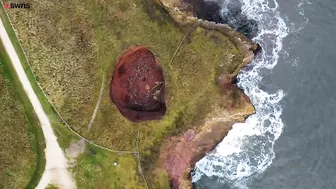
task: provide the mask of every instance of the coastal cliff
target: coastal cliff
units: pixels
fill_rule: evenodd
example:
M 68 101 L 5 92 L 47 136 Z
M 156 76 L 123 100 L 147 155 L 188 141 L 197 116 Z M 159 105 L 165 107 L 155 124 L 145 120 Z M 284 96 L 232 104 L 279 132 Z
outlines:
M 219 31 L 224 35 L 228 36 L 240 51 L 243 55 L 243 59 L 240 65 L 231 73 L 220 73 L 215 80 L 222 96 L 206 116 L 203 123 L 192 127 L 183 131 L 177 135 L 167 138 L 160 149 L 160 155 L 156 165 L 154 166 L 159 167 L 154 169 L 156 173 L 163 170 L 167 172 L 170 179 L 170 187 L 174 189 L 187 189 L 192 188 L 191 177 L 191 172 L 196 163 L 219 144 L 228 133 L 234 123 L 242 122 L 250 115 L 255 113 L 255 110 L 249 99 L 242 90 L 235 85 L 236 77 L 241 69 L 252 60 L 255 54 L 261 50 L 260 46 L 252 41 L 242 34 L 233 30 L 230 26 L 197 18 L 190 7 L 193 5 L 182 0 L 157 0 L 169 13 L 173 17 L 175 21 L 183 25 L 194 26 L 199 26 L 207 29 Z

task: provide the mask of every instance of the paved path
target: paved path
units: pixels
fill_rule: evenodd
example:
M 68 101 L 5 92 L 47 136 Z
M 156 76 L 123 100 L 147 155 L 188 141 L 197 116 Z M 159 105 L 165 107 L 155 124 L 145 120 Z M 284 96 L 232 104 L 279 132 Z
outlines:
M 55 135 L 53 131 L 49 120 L 46 114 L 43 109 L 41 104 L 36 95 L 33 89 L 23 68 L 17 53 L 16 52 L 5 29 L 3 22 L 2 22 L 0 18 L 0 38 L 2 41 L 5 49 L 10 58 L 12 64 L 25 91 L 28 96 L 31 103 L 42 127 L 43 133 L 45 138 L 46 148 L 45 147 L 46 166 L 44 172 L 40 181 L 36 189 L 44 189 L 49 183 L 57 186 L 62 189 L 72 189 L 76 188 L 75 182 L 68 170 L 68 165 L 67 160 L 64 154 L 57 141 L 57 137 Z

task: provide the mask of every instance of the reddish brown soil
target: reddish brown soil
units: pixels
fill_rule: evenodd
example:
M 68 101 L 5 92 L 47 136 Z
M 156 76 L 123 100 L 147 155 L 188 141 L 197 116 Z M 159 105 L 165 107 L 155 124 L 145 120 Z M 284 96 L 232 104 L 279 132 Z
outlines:
M 164 166 L 170 178 L 171 184 L 172 189 L 180 189 L 180 180 L 182 176 L 191 166 L 193 158 L 197 151 L 193 143 L 193 140 L 196 134 L 194 130 L 190 129 L 181 137 L 174 137 L 170 138 L 169 142 L 167 141 L 161 150 L 165 153 L 161 153 L 160 158 L 164 160 Z
M 165 97 L 165 82 L 162 68 L 158 60 L 152 52 L 146 46 L 133 46 L 126 51 L 119 59 L 111 81 L 110 90 L 110 97 L 112 101 L 117 107 L 122 115 L 133 122 L 137 122 L 150 120 L 161 119 L 166 112 Z

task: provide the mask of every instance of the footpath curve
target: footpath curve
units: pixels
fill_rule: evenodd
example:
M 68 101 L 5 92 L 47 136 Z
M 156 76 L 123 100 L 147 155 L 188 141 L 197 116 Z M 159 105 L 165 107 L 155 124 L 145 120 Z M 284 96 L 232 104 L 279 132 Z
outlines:
M 11 41 L 3 23 L 0 18 L 0 38 L 14 68 L 22 86 L 26 93 L 31 103 L 42 128 L 45 139 L 46 146 L 45 150 L 46 166 L 44 172 L 40 181 L 36 189 L 41 189 L 46 188 L 48 184 L 52 184 L 56 185 L 61 188 L 73 189 L 76 188 L 75 182 L 68 170 L 68 164 L 65 155 L 57 142 L 57 138 L 54 133 L 47 115 L 44 111 L 40 102 L 37 97 L 27 76 L 22 66 L 21 62 L 15 49 Z

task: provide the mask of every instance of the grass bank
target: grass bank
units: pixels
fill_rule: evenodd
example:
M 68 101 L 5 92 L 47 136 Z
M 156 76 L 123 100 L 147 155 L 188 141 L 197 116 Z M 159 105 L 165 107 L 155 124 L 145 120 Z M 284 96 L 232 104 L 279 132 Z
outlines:
M 41 178 L 45 165 L 44 150 L 45 146 L 43 133 L 38 120 L 35 114 L 32 106 L 20 82 L 17 78 L 16 72 L 12 66 L 10 60 L 3 47 L 0 40 L 0 110 L 1 114 L 0 121 L 0 148 L 2 149 L 0 155 L 0 188 L 35 188 Z

